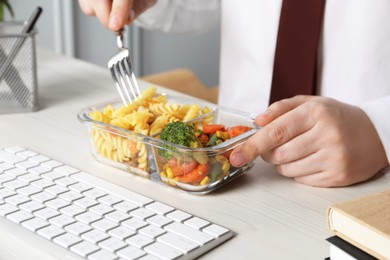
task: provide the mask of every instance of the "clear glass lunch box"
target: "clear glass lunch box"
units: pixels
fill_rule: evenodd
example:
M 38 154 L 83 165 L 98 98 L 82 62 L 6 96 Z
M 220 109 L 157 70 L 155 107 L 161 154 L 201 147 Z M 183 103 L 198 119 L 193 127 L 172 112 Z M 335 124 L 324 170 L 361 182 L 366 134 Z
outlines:
M 149 136 L 99 121 L 93 120 L 90 115 L 95 110 L 101 111 L 110 104 L 113 108 L 123 106 L 119 101 L 100 104 L 89 106 L 81 110 L 78 115 L 78 119 L 87 126 L 90 140 L 92 155 L 97 161 L 149 179 L 153 181 L 171 186 L 191 193 L 202 194 L 210 192 L 247 172 L 254 164 L 254 160 L 238 168 L 230 166 L 229 155 L 233 149 L 243 143 L 259 129 L 254 123 L 255 115 L 221 107 L 208 103 L 202 103 L 194 99 L 176 97 L 166 95 L 169 104 L 196 104 L 208 108 L 208 112 L 186 122 L 193 125 L 214 124 L 222 124 L 226 126 L 250 126 L 251 130 L 216 145 L 204 148 L 190 148 L 161 140 L 158 133 Z M 183 176 L 175 176 L 175 168 L 179 166 L 189 173 Z M 163 155 L 169 153 L 169 158 Z

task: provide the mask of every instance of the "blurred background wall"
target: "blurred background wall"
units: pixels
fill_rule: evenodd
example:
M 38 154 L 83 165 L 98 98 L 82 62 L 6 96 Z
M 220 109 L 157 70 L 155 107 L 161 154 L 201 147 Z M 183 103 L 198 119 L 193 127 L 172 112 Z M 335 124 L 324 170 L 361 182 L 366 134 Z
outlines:
M 37 26 L 39 32 L 36 39 L 38 47 L 51 49 L 58 53 L 78 58 L 105 67 L 109 58 L 116 52 L 116 39 L 114 34 L 100 24 L 96 17 L 87 17 L 82 13 L 76 0 L 10 0 L 15 13 L 15 20 L 24 20 L 28 18 L 36 6 L 40 6 L 44 9 Z M 208 32 L 194 35 L 171 35 L 153 31 L 147 31 L 134 25 L 127 29 L 126 38 L 127 44 L 131 48 L 136 75 L 142 76 L 177 68 L 188 68 L 195 72 L 204 84 L 211 86 L 218 85 L 220 34 L 219 24 Z M 12 19 L 6 13 L 6 20 Z

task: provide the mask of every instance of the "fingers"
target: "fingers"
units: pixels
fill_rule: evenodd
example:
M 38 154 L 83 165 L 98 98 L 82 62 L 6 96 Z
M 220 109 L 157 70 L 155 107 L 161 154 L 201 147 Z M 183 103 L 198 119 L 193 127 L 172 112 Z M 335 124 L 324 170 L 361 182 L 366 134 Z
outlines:
M 88 16 L 92 16 L 95 15 L 94 9 L 92 5 L 91 6 L 90 1 L 86 0 L 79 0 L 79 3 L 80 7 L 84 13 Z
M 260 126 L 264 126 L 269 123 L 271 122 L 280 116 L 292 110 L 301 105 L 309 100 L 315 98 L 311 96 L 306 96 L 300 95 L 289 99 L 285 99 L 274 103 L 270 105 L 266 112 L 256 117 L 255 122 L 256 124 Z
M 291 110 L 275 119 L 270 123 L 265 126 L 243 144 L 235 149 L 231 155 L 230 160 L 233 166 L 239 167 L 254 159 L 258 156 L 269 152 L 275 148 L 291 140 L 297 136 L 307 131 L 313 127 L 315 123 L 310 120 L 307 120 L 307 112 L 305 106 L 300 106 L 292 110 Z
M 113 31 L 118 31 L 125 26 L 126 22 L 128 22 L 128 18 L 131 14 L 131 9 L 133 5 L 133 0 L 113 0 L 112 2 L 111 13 L 110 11 L 109 19 L 108 28 Z
M 326 160 L 321 160 L 321 152 L 316 152 L 307 156 L 295 161 L 290 162 L 283 164 L 276 165 L 276 170 L 282 175 L 286 177 L 294 178 L 298 178 L 304 176 L 314 174 L 322 171 L 325 167 L 324 162 Z
M 269 163 L 277 165 L 286 163 L 298 160 L 316 152 L 321 149 L 321 143 L 319 140 L 318 135 L 321 134 L 321 130 L 315 125 L 311 129 L 297 136 L 291 140 L 269 151 L 262 154 L 262 158 Z
M 107 27 L 108 27 L 108 24 L 111 7 L 111 0 L 97 0 L 95 5 L 94 8 L 94 13 L 98 18 L 103 25 Z

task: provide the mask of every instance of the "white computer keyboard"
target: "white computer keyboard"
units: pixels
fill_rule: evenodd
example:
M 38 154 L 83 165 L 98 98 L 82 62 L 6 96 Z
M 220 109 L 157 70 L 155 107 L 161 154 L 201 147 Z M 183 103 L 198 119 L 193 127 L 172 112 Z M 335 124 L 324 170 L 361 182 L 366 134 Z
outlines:
M 57 161 L 31 150 L 18 146 L 0 149 L 0 216 L 25 228 L 82 257 L 93 259 L 192 259 L 201 255 L 231 237 L 233 233 L 228 229 L 211 222 L 108 182 Z

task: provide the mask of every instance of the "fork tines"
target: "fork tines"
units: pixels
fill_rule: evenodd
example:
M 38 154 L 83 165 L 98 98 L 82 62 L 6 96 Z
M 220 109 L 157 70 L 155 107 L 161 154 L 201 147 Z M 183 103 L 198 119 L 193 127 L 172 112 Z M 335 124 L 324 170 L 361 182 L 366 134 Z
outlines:
M 118 46 L 120 51 L 109 60 L 108 64 L 108 68 L 110 69 L 112 77 L 114 81 L 119 94 L 123 102 L 126 106 L 130 104 L 139 97 L 143 96 L 142 95 L 134 73 L 131 63 L 128 49 L 123 47 L 122 35 L 119 36 L 122 37 L 118 39 Z

